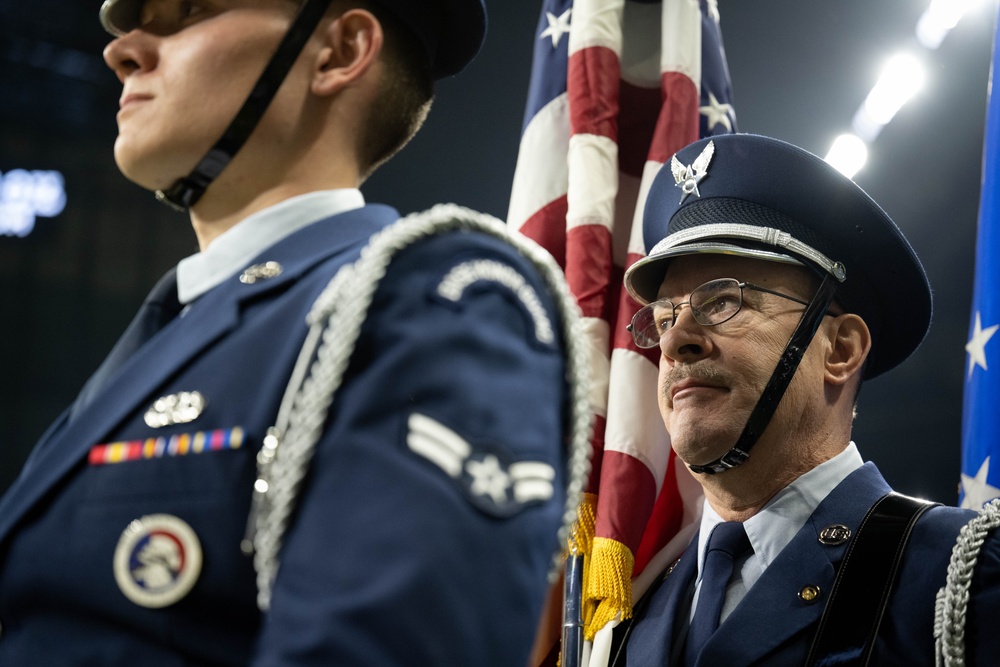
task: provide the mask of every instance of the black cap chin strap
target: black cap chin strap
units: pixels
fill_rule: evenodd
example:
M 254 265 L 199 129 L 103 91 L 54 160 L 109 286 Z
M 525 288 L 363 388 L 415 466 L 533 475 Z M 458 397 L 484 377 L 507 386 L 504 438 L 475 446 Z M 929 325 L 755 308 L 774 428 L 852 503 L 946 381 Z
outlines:
M 738 466 L 748 460 L 750 452 L 772 417 L 821 321 L 833 300 L 840 279 L 827 272 L 825 278 L 803 314 L 799 323 L 789 340 L 770 378 L 734 447 L 722 457 L 705 465 L 688 465 L 692 472 L 702 474 L 715 474 Z M 837 275 L 844 275 L 842 270 Z
M 156 191 L 156 199 L 182 212 L 194 205 L 242 147 L 259 122 L 298 56 L 330 4 L 331 0 L 304 0 L 284 37 L 242 107 L 219 140 L 202 159 L 189 175 L 177 181 L 167 191 Z

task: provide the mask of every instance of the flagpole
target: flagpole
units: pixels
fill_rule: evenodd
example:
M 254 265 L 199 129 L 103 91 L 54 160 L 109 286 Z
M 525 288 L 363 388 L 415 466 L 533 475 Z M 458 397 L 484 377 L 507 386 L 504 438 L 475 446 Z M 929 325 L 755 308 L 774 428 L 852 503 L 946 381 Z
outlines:
M 572 547 L 566 561 L 564 591 L 564 610 L 561 667 L 581 667 L 584 644 L 584 632 L 582 616 L 583 595 L 583 555 L 578 550 L 575 544 L 575 540 L 571 540 Z

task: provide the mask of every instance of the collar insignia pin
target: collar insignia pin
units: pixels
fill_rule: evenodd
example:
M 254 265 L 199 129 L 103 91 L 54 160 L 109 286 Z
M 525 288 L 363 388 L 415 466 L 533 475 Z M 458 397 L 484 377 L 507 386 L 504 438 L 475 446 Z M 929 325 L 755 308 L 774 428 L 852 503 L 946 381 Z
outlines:
M 283 271 L 282 265 L 275 261 L 268 261 L 263 263 L 254 265 L 247 268 L 239 277 L 240 282 L 246 284 L 253 284 L 259 280 L 266 280 L 280 276 Z
M 691 194 L 700 197 L 698 185 L 707 175 L 707 170 L 714 153 L 714 141 L 709 141 L 705 148 L 690 165 L 684 165 L 677 159 L 676 154 L 672 157 L 670 165 L 677 186 L 683 191 L 679 203 L 683 203 L 687 196 Z
M 847 526 L 837 524 L 828 526 L 821 531 L 818 538 L 820 543 L 827 546 L 837 546 L 842 544 L 850 538 L 851 532 Z

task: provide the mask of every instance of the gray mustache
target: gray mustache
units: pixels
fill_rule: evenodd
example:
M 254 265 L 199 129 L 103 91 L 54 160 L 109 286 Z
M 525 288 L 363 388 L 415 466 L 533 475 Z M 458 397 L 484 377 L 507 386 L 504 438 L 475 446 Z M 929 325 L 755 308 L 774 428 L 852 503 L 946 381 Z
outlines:
M 729 386 L 733 384 L 730 374 L 712 366 L 684 365 L 675 367 L 666 374 L 662 390 L 664 396 L 669 397 L 671 387 L 676 383 L 690 378 L 714 385 Z

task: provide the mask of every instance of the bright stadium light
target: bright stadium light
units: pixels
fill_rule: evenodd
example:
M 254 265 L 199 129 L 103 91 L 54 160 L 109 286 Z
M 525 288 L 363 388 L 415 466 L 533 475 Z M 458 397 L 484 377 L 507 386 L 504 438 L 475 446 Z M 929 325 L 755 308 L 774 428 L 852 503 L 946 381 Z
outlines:
M 925 72 L 919 57 L 903 53 L 894 57 L 887 63 L 875 85 L 855 112 L 851 125 L 852 134 L 838 137 L 826 158 L 828 162 L 850 177 L 862 167 L 867 157 L 867 146 L 873 143 L 882 131 L 904 104 L 924 86 Z M 981 0 L 930 0 L 916 27 L 917 39 L 923 53 L 937 49 L 947 34 L 969 13 L 991 3 L 986 3 Z
M 849 178 L 853 177 L 864 165 L 867 159 L 867 146 L 863 140 L 854 134 L 842 134 L 836 138 L 824 160 Z
M 34 170 L 14 169 L 0 175 L 0 235 L 7 236 L 25 237 L 35 228 L 36 217 L 55 217 L 63 211 L 66 205 L 66 194 L 64 177 L 60 172 L 52 170 Z
M 921 45 L 932 50 L 938 48 L 944 38 L 957 24 L 969 10 L 980 4 L 980 0 L 932 0 L 930 5 L 920 18 L 916 28 L 916 35 Z
M 919 60 L 911 55 L 903 53 L 893 57 L 888 61 L 875 85 L 865 100 L 863 107 L 866 114 L 871 120 L 879 125 L 886 125 L 904 104 L 923 87 L 925 76 L 924 68 Z

